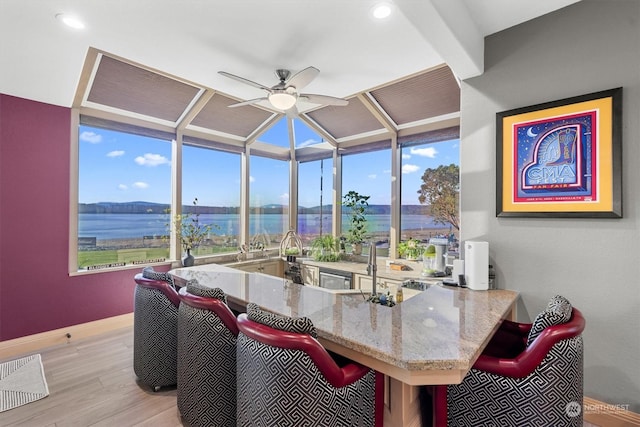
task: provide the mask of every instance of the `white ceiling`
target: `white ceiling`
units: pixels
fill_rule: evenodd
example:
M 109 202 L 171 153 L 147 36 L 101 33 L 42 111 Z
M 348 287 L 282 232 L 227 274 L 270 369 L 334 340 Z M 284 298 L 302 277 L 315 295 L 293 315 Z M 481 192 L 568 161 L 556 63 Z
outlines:
M 88 48 L 93 47 L 242 99 L 256 98 L 265 95 L 260 90 L 221 76 L 216 72 L 223 70 L 269 86 L 278 82 L 272 70 L 285 68 L 296 71 L 311 65 L 320 69 L 321 75 L 305 88 L 305 92 L 344 97 L 372 88 L 445 62 L 461 80 L 483 72 L 483 37 L 573 3 L 578 0 L 395 0 L 393 15 L 375 23 L 369 11 L 378 0 L 10 0 L 0 0 L 0 93 L 68 107 L 72 104 Z M 62 25 L 54 16 L 60 12 L 76 14 L 86 22 L 85 30 L 73 30 Z

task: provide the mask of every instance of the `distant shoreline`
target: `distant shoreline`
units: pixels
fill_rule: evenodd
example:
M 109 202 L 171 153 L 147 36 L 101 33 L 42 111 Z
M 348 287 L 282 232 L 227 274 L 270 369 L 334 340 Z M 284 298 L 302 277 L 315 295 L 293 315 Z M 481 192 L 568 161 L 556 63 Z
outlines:
M 145 239 L 142 237 L 130 237 L 126 238 L 96 239 L 96 246 L 91 248 L 84 248 L 84 250 L 111 250 L 137 248 L 152 248 L 167 247 L 168 241 L 160 237 L 153 239 Z M 435 227 L 419 229 L 414 229 L 402 230 L 403 239 L 409 237 L 426 242 L 429 238 L 436 237 L 447 237 L 449 234 L 449 226 L 443 226 L 441 227 Z M 369 240 L 378 242 L 383 240 L 388 237 L 388 232 L 372 232 Z M 219 240 L 218 244 L 222 246 L 226 236 L 214 236 L 214 241 Z M 460 236 L 456 229 L 452 231 L 456 239 Z M 310 234 L 308 240 L 311 240 L 318 235 Z

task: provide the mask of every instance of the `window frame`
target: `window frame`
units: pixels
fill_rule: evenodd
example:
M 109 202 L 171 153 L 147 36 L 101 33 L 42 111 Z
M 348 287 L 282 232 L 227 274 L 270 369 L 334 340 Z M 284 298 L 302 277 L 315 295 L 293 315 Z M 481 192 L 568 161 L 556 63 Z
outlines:
M 140 268 L 141 266 L 166 265 L 179 266 L 180 246 L 174 230 L 171 231 L 169 259 L 163 262 L 90 270 L 77 270 L 78 248 L 79 160 L 79 129 L 81 124 L 164 139 L 170 138 L 172 146 L 172 169 L 171 209 L 176 214 L 181 214 L 182 194 L 182 143 L 215 150 L 239 153 L 241 157 L 240 185 L 241 189 L 240 202 L 239 242 L 249 242 L 251 237 L 249 233 L 250 189 L 249 175 L 250 171 L 251 146 L 255 144 L 255 156 L 272 158 L 289 162 L 289 228 L 298 229 L 298 166 L 300 162 L 333 157 L 333 196 L 331 201 L 333 205 L 332 235 L 340 236 L 342 227 L 342 156 L 334 145 L 322 148 L 327 152 L 309 152 L 304 148 L 292 148 L 289 156 L 277 149 L 264 152 L 261 144 L 250 141 L 240 145 L 219 144 L 212 140 L 183 135 L 183 129 L 122 116 L 118 114 L 72 108 L 71 112 L 69 228 L 68 271 L 71 276 Z M 383 142 L 353 145 L 344 150 L 344 154 L 375 151 L 385 148 L 391 148 L 391 224 L 389 232 L 389 257 L 397 258 L 397 245 L 400 239 L 401 185 L 402 148 L 450 139 L 460 139 L 458 126 L 410 136 L 399 136 L 396 132 Z M 198 264 L 210 262 L 231 262 L 236 260 L 236 254 L 217 254 L 198 257 Z M 292 132 L 288 132 L 291 147 L 295 147 Z M 288 125 L 292 127 L 292 119 L 288 119 Z M 295 159 L 298 152 L 301 160 Z

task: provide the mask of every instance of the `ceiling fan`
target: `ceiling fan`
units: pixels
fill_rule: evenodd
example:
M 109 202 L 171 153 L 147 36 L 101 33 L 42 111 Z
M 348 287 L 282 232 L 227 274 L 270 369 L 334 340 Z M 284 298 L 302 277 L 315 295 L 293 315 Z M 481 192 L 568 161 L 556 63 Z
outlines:
M 266 86 L 238 76 L 222 71 L 218 71 L 221 75 L 269 92 L 266 97 L 257 98 L 229 105 L 229 107 L 237 107 L 254 104 L 264 101 L 268 101 L 275 109 L 283 111 L 289 116 L 296 116 L 298 112 L 296 105 L 298 100 L 304 101 L 317 104 L 339 106 L 344 106 L 348 104 L 348 100 L 330 96 L 314 94 L 300 93 L 299 91 L 310 83 L 320 72 L 317 68 L 310 66 L 292 75 L 290 71 L 285 69 L 277 69 L 275 73 L 280 82 L 270 88 Z

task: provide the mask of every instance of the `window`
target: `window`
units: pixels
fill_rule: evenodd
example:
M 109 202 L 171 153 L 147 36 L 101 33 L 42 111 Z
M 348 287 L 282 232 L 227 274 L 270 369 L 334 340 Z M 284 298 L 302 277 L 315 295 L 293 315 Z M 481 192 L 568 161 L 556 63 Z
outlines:
M 169 255 L 168 224 L 170 219 L 167 212 L 171 199 L 171 145 L 169 141 L 81 125 L 79 131 L 79 154 L 78 209 L 78 234 L 77 257 L 79 270 L 87 270 L 116 266 L 138 264 L 167 259 Z
M 437 219 L 432 215 L 427 201 L 421 203 L 419 199 L 421 186 L 424 182 L 422 178 L 427 169 L 435 170 L 440 166 L 459 165 L 459 139 L 447 141 L 403 147 L 402 152 L 401 199 L 401 240 L 412 238 L 420 240 L 426 243 L 432 237 L 455 237 L 456 242 L 459 235 L 458 229 L 451 223 Z M 455 209 L 457 215 L 459 205 L 456 200 Z
M 299 183 L 298 194 L 298 234 L 304 246 L 310 246 L 313 239 L 320 235 L 332 233 L 332 219 L 333 205 L 332 201 L 333 171 L 333 160 L 331 158 L 321 160 L 299 163 L 298 176 Z
M 250 207 L 249 232 L 250 236 L 249 249 L 278 248 L 284 235 L 289 229 L 288 209 L 289 199 L 289 161 L 285 161 L 256 156 L 250 156 Z
M 240 193 L 241 160 L 239 154 L 192 146 L 183 145 L 182 188 L 182 199 L 183 213 L 191 214 L 193 219 L 197 216 L 198 221 L 203 224 L 212 225 L 212 231 L 202 244 L 192 253 L 196 256 L 221 253 L 237 252 L 239 246 L 240 218 Z
M 370 196 L 368 202 L 369 206 L 367 212 L 367 233 L 370 242 L 375 242 L 380 249 L 388 248 L 390 232 L 391 210 L 391 149 L 354 154 L 343 157 L 342 172 L 342 196 L 351 191 L 355 191 L 364 196 Z M 343 209 L 342 218 L 342 232 L 344 235 L 349 227 L 349 213 Z M 368 251 L 365 246 L 364 252 Z

